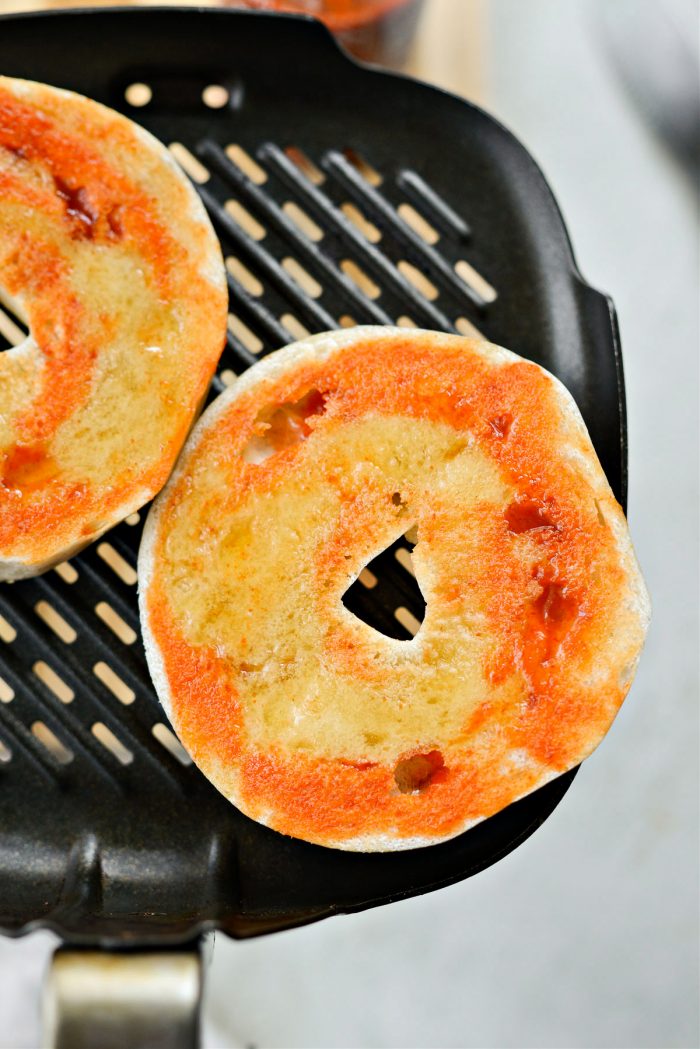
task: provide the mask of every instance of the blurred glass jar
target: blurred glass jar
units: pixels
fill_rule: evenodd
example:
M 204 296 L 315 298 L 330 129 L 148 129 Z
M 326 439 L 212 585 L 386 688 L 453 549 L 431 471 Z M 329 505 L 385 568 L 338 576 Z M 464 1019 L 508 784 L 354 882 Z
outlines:
M 347 50 L 360 60 L 396 67 L 403 65 L 407 60 L 421 9 L 424 0 L 223 0 L 224 6 L 271 10 L 311 15 L 323 21 Z

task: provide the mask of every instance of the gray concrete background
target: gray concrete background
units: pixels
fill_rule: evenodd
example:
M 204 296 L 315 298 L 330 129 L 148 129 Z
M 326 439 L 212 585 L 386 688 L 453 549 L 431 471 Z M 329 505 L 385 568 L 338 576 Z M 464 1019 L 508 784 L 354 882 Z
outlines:
M 629 513 L 632 532 L 654 603 L 654 618 L 638 678 L 610 734 L 582 769 L 568 796 L 545 826 L 510 857 L 472 880 L 420 899 L 240 945 L 218 937 L 209 979 L 204 1031 L 206 1048 L 263 1047 L 690 1047 L 698 1046 L 698 211 L 693 185 L 642 120 L 607 59 L 602 39 L 598 4 L 590 0 L 492 0 L 489 5 L 489 109 L 519 135 L 541 164 L 562 205 L 582 271 L 589 281 L 612 294 L 620 314 L 628 393 L 631 479 Z M 17 942 L 0 941 L 0 1045 L 9 1049 L 38 1045 L 37 989 L 54 940 L 46 933 Z M 637 0 L 640 9 L 657 0 Z

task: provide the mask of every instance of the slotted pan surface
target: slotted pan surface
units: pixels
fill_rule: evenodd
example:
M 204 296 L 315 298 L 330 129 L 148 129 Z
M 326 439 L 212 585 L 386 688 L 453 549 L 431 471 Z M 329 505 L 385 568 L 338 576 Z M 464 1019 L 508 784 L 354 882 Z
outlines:
M 194 177 L 219 235 L 229 264 L 231 328 L 212 393 L 216 393 L 261 355 L 308 331 L 366 322 L 407 324 L 468 333 L 474 329 L 550 369 L 566 383 L 579 404 L 615 494 L 624 504 L 626 477 L 624 394 L 615 320 L 610 301 L 584 283 L 576 269 L 562 219 L 545 180 L 521 144 L 482 111 L 422 84 L 357 66 L 342 54 L 322 26 L 304 19 L 238 12 L 139 9 L 0 18 L 0 72 L 75 89 L 127 113 L 163 140 Z M 505 855 L 542 823 L 563 796 L 575 773 L 569 773 L 449 843 L 403 854 L 362 856 L 313 847 L 262 828 L 231 808 L 189 763 L 166 725 L 147 672 L 138 626 L 135 565 L 144 510 L 69 563 L 36 580 L 0 586 L 0 928 L 13 934 L 42 924 L 77 942 L 124 943 L 181 940 L 213 926 L 243 937 L 424 892 L 471 875 Z M 379 628 L 404 638 L 423 605 L 406 565 L 408 544 L 401 541 L 372 564 L 372 575 L 354 585 L 347 604 Z

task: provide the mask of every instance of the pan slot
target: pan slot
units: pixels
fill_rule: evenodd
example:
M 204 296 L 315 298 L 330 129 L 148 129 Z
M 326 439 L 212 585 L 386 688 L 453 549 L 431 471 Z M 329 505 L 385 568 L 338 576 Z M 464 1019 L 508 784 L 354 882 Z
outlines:
M 148 108 L 151 112 L 169 113 L 171 128 L 177 118 L 182 119 L 185 115 L 201 119 L 211 118 L 217 113 L 239 107 L 242 100 L 241 83 L 233 82 L 225 86 L 219 78 L 220 70 L 202 70 L 173 67 L 169 69 L 152 65 L 150 67 L 132 68 L 131 75 L 139 78 L 124 87 L 122 82 L 123 95 L 128 106 L 135 109 Z
M 288 256 L 283 259 L 281 264 L 284 269 L 300 288 L 308 295 L 312 298 L 317 298 L 322 294 L 323 288 L 313 276 L 295 259 Z
M 237 258 L 233 256 L 226 257 L 226 267 L 231 274 L 246 291 L 253 296 L 258 297 L 262 295 L 264 291 L 264 286 L 252 272 Z
M 224 385 L 228 387 L 234 383 L 237 377 L 235 372 L 230 369 L 225 369 L 220 373 L 219 377 L 222 381 Z
M 7 643 L 11 643 L 15 640 L 17 633 L 14 627 L 0 614 L 0 640 L 1 640 Z
M 256 355 L 260 353 L 263 348 L 263 342 L 240 318 L 232 314 L 228 315 L 228 326 L 233 335 L 239 340 L 248 351 Z
M 93 672 L 95 675 L 123 705 L 129 705 L 133 703 L 135 699 L 135 693 L 116 673 L 110 666 L 100 660 L 93 666 Z
M 106 749 L 124 766 L 131 764 L 133 761 L 133 754 L 103 722 L 95 722 L 91 728 L 91 732 L 102 746 Z
M 367 589 L 372 589 L 377 586 L 378 581 L 377 577 L 369 568 L 365 567 L 361 571 L 357 577 L 359 582 Z
M 131 586 L 135 584 L 137 580 L 137 574 L 135 570 L 114 548 L 111 544 L 104 542 L 97 545 L 97 554 L 112 570 L 124 583 Z
M 459 333 L 468 337 L 473 338 L 482 339 L 486 338 L 474 324 L 465 317 L 460 317 L 455 320 L 455 327 Z
M 12 756 L 12 752 L 8 746 L 0 738 L 0 764 L 6 764 L 11 760 Z
M 398 206 L 397 211 L 399 215 L 405 223 L 427 243 L 431 245 L 435 244 L 439 239 L 439 233 L 412 205 L 405 202 Z
M 308 337 L 311 333 L 295 316 L 289 313 L 285 313 L 279 318 L 281 323 L 294 340 L 300 340 Z
M 222 85 L 218 84 L 211 84 L 206 86 L 202 92 L 202 101 L 208 108 L 217 110 L 226 107 L 230 100 L 230 91 Z
M 415 266 L 406 260 L 401 260 L 397 263 L 397 267 L 406 280 L 425 298 L 433 302 L 438 296 L 439 292 L 436 286 Z
M 284 151 L 286 155 L 298 169 L 309 181 L 315 185 L 320 185 L 325 181 L 325 177 L 323 173 L 313 161 L 299 148 L 295 146 L 288 146 Z
M 401 566 L 415 578 L 415 570 L 413 565 L 413 561 L 411 553 L 406 547 L 400 547 L 395 550 L 395 558 Z
M 7 704 L 12 701 L 15 695 L 14 691 L 8 683 L 0 676 L 0 702 Z
M 192 764 L 192 760 L 187 753 L 180 742 L 172 731 L 163 723 L 155 723 L 151 730 L 154 737 L 180 764 L 186 767 Z
M 72 702 L 75 696 L 73 689 L 47 664 L 41 660 L 34 663 L 32 668 L 35 675 L 63 704 L 68 704 Z
M 411 636 L 415 636 L 419 629 L 421 624 L 420 620 L 414 615 L 404 606 L 400 606 L 393 611 L 395 618 Z
M 351 259 L 345 259 L 340 262 L 340 268 L 345 274 L 358 288 L 364 295 L 373 300 L 379 297 L 381 293 L 380 287 Z
M 407 315 L 402 315 L 397 318 L 396 324 L 400 327 L 411 328 L 415 328 L 419 327 L 413 319 Z
M 125 523 L 132 527 L 136 525 L 140 522 L 140 515 L 137 511 L 125 517 Z
M 462 281 L 474 290 L 486 303 L 490 303 L 496 300 L 497 296 L 497 292 L 495 288 L 465 260 L 463 259 L 456 262 L 454 266 L 455 271 Z
M 298 205 L 292 201 L 286 201 L 281 208 L 302 233 L 309 239 L 315 242 L 319 241 L 324 237 L 324 232 L 320 226 Z
M 338 322 L 341 328 L 351 328 L 357 326 L 358 322 L 351 316 L 347 314 L 343 314 L 338 320 Z
M 78 578 L 78 573 L 74 566 L 69 562 L 62 562 L 54 567 L 54 570 L 64 582 L 71 584 L 75 583 Z
M 148 105 L 152 101 L 153 93 L 150 85 L 142 82 L 135 82 L 125 87 L 124 96 L 128 104 L 135 108 L 142 108 Z
M 34 609 L 36 613 L 46 624 L 64 643 L 69 644 L 74 643 L 77 637 L 77 633 L 73 627 L 60 615 L 56 609 L 45 600 L 40 600 L 36 604 Z
M 95 611 L 97 615 L 112 631 L 124 644 L 129 645 L 133 644 L 137 637 L 136 633 L 107 602 L 101 601 L 95 607 Z
M 230 160 L 253 182 L 258 185 L 264 184 L 267 180 L 267 174 L 253 158 L 239 144 L 231 144 L 226 147 L 225 151 Z
M 380 241 L 382 235 L 380 230 L 373 223 L 368 220 L 358 207 L 349 202 L 345 202 L 341 206 L 342 211 L 348 219 L 370 243 L 376 243 Z
M 168 148 L 180 166 L 190 177 L 195 182 L 199 184 L 206 183 L 210 177 L 210 172 L 201 161 L 197 158 L 181 143 L 175 141 L 170 143 Z
M 459 214 L 415 172 L 405 169 L 399 176 L 397 183 L 406 195 L 410 197 L 423 213 L 429 215 L 434 225 L 448 234 L 461 239 L 467 239 L 470 234 L 469 226 Z
M 66 746 L 59 739 L 55 734 L 44 722 L 36 721 L 31 726 L 31 731 L 34 736 L 51 755 L 57 761 L 62 765 L 66 765 L 72 761 L 74 756 L 72 751 Z
M 358 152 L 351 148 L 347 148 L 342 151 L 346 159 L 359 174 L 371 185 L 376 187 L 382 184 L 383 179 L 381 174 Z
M 4 349 L 12 348 L 24 342 L 27 337 L 27 330 L 4 308 L 0 308 L 0 352 Z
M 225 202 L 224 207 L 225 210 L 241 229 L 253 239 L 257 241 L 262 240 L 266 234 L 266 229 L 240 202 L 230 199 Z

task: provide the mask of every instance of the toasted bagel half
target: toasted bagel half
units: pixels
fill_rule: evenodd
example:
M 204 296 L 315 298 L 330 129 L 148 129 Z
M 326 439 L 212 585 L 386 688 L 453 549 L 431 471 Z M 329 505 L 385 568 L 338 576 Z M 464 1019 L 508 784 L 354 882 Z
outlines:
M 35 574 L 77 551 L 151 498 L 164 484 L 201 403 L 222 348 L 225 335 L 227 300 L 225 276 L 219 245 L 195 191 L 162 144 L 128 119 L 85 97 L 40 84 L 0 76 L 0 300 L 25 322 L 30 333 L 23 343 L 0 353 L 0 579 L 14 579 Z
M 416 848 L 449 839 L 576 765 L 602 740 L 629 688 L 645 635 L 650 608 L 622 511 L 610 490 L 574 401 L 561 383 L 540 367 L 488 343 L 429 332 L 362 327 L 316 336 L 278 351 L 257 364 L 215 401 L 195 427 L 171 480 L 150 511 L 139 556 L 140 608 L 147 659 L 158 694 L 187 751 L 211 782 L 247 816 L 286 834 L 342 850 L 380 851 Z M 412 566 L 426 601 L 425 618 L 411 641 L 391 639 L 351 614 L 342 596 L 372 558 L 411 529 L 417 533 Z

